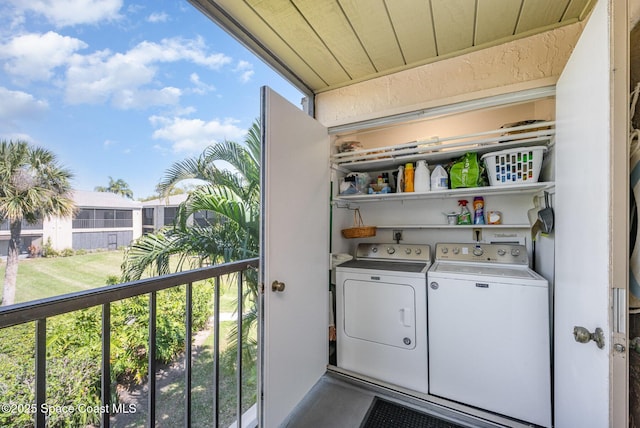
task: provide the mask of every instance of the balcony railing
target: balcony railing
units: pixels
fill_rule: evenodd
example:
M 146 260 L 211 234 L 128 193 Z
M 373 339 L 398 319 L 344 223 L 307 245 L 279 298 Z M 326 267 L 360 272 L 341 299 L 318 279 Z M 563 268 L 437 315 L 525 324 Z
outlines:
M 35 223 L 31 224 L 25 220 L 22 221 L 22 227 L 21 225 L 22 230 L 42 230 L 43 228 L 43 221 L 38 219 Z M 0 231 L 6 231 L 10 230 L 9 220 L 5 220 L 1 222 L 0 223 Z
M 102 306 L 101 323 L 101 404 L 106 408 L 112 408 L 111 362 L 111 303 L 141 295 L 149 295 L 148 364 L 148 397 L 146 426 L 155 426 L 156 420 L 156 336 L 156 324 L 164 316 L 156 310 L 156 292 L 184 285 L 186 303 L 184 365 L 185 369 L 184 414 L 184 427 L 191 427 L 192 405 L 192 317 L 193 313 L 192 290 L 194 282 L 211 279 L 215 280 L 213 317 L 214 339 L 213 397 L 211 403 L 214 427 L 219 426 L 220 410 L 219 394 L 220 382 L 219 356 L 220 352 L 220 294 L 221 278 L 233 274 L 237 275 L 237 338 L 243 338 L 243 283 L 247 270 L 258 268 L 259 260 L 255 258 L 183 272 L 88 290 L 0 308 L 0 329 L 35 322 L 35 403 L 31 403 L 29 409 L 35 409 L 33 424 L 38 428 L 47 426 L 47 415 L 38 409 L 46 409 L 47 389 L 47 320 L 52 317 L 98 306 Z M 242 427 L 242 384 L 243 369 L 242 346 L 238 346 L 236 360 L 236 427 Z M 100 426 L 106 428 L 110 426 L 110 412 L 103 412 Z
M 129 228 L 133 226 L 133 219 L 74 219 L 72 223 L 72 227 L 81 229 L 84 228 Z

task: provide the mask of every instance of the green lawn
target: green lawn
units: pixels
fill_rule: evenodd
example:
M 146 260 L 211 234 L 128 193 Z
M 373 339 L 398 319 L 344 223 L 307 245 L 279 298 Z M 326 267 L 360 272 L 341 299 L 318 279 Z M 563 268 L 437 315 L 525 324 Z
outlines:
M 116 250 L 83 254 L 68 257 L 21 259 L 19 263 L 16 296 L 16 303 L 39 299 L 52 296 L 91 289 L 105 285 L 109 276 L 115 276 L 120 277 L 120 268 L 123 258 L 123 250 Z M 0 267 L 0 278 L 4 282 L 5 261 Z
M 16 303 L 40 299 L 53 296 L 86 290 L 106 285 L 108 276 L 115 276 L 119 278 L 121 274 L 120 268 L 124 254 L 121 250 L 90 253 L 66 257 L 21 259 L 19 263 L 16 296 Z M 235 291 L 236 279 L 223 278 L 221 289 L 221 312 L 232 312 L 236 309 L 237 292 Z M 0 285 L 4 281 L 5 262 L 0 262 Z M 0 286 L 0 296 L 3 288 Z

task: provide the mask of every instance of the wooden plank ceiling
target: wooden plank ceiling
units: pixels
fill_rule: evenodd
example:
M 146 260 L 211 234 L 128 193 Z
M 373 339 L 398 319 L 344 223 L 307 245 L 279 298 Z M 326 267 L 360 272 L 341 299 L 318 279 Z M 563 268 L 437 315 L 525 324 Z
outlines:
M 316 93 L 336 88 L 534 34 L 585 19 L 596 0 L 188 0 L 306 93 Z

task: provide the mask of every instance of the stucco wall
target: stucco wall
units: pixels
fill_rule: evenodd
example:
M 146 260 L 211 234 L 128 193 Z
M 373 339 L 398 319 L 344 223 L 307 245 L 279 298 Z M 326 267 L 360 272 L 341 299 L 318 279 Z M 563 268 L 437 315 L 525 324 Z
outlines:
M 584 21 L 526 38 L 393 74 L 316 95 L 316 118 L 328 127 L 457 102 L 537 87 L 555 84 L 584 26 Z
M 46 244 L 49 238 L 51 239 L 51 244 L 54 250 L 61 251 L 65 249 L 72 248 L 72 218 L 70 217 L 64 218 L 52 217 L 43 220 L 43 245 Z

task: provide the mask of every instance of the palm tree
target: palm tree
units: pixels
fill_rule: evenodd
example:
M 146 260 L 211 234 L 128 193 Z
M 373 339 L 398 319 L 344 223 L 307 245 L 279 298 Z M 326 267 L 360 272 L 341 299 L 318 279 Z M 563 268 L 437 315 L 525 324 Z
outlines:
M 201 155 L 178 162 L 169 168 L 158 187 L 166 195 L 182 181 L 197 179 L 203 183 L 192 190 L 187 199 L 179 208 L 174 226 L 140 238 L 129 248 L 123 263 L 123 281 L 139 279 L 147 270 L 159 275 L 170 273 L 169 259 L 176 255 L 178 269 L 183 268 L 184 264 L 195 259 L 198 264 L 224 262 L 257 256 L 259 243 L 260 157 L 260 124 L 256 121 L 249 130 L 243 145 L 229 140 L 208 147 Z M 193 213 L 205 210 L 215 212 L 217 221 L 207 226 L 188 225 L 187 220 Z M 223 160 L 232 166 L 233 170 L 220 168 L 215 164 Z
M 120 195 L 128 198 L 133 200 L 133 193 L 128 184 L 122 179 L 115 180 L 109 175 L 109 184 L 107 187 L 101 186 L 97 186 L 93 189 L 98 192 L 108 192 Z
M 70 171 L 58 165 L 55 155 L 48 150 L 30 145 L 23 141 L 4 141 L 0 142 L 0 219 L 9 221 L 10 234 L 2 300 L 1 305 L 14 304 L 18 264 L 19 246 L 23 219 L 31 224 L 42 218 L 54 216 L 64 217 L 72 215 L 75 209 L 74 203 L 70 196 L 70 180 L 72 176 Z
M 260 174 L 260 124 L 256 120 L 249 130 L 243 144 L 226 141 L 207 147 L 200 156 L 178 162 L 171 166 L 157 188 L 167 196 L 177 185 L 185 180 L 199 180 L 203 183 L 192 190 L 184 203 L 179 207 L 174 225 L 154 233 L 142 236 L 128 250 L 122 265 L 122 281 L 138 280 L 146 271 L 161 275 L 171 273 L 170 260 L 177 260 L 176 270 L 181 270 L 186 263 L 192 268 L 206 263 L 213 264 L 256 257 L 259 252 Z M 257 271 L 248 271 L 246 277 L 248 286 L 244 294 L 246 312 L 242 315 L 244 326 L 242 340 L 245 356 L 252 358 L 257 345 L 250 335 L 251 327 L 257 322 Z M 194 213 L 205 209 L 216 214 L 215 220 L 207 226 L 189 225 L 186 220 Z M 229 333 L 229 346 L 233 353 L 238 345 L 237 325 Z M 232 166 L 233 170 L 218 168 L 217 161 L 223 161 Z

